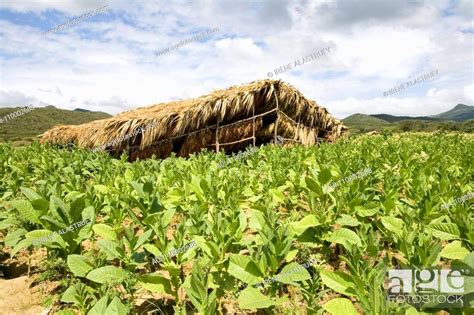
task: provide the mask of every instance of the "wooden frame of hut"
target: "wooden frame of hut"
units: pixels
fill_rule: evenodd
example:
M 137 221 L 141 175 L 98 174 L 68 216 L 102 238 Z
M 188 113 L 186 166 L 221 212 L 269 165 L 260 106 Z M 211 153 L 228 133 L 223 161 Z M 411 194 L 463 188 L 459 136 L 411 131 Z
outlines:
M 205 148 L 220 151 L 232 152 L 240 150 L 249 145 L 258 145 L 270 142 L 300 143 L 304 145 L 314 145 L 321 141 L 333 142 L 340 138 L 347 129 L 340 121 L 332 117 L 325 108 L 306 98 L 296 89 L 290 85 L 279 80 L 261 80 L 240 86 L 235 86 L 193 99 L 169 102 L 141 108 L 121 113 L 113 117 L 79 125 L 63 125 L 54 127 L 41 135 L 41 141 L 65 146 L 73 144 L 80 147 L 92 149 L 103 148 L 115 156 L 128 151 L 131 160 L 150 157 L 154 154 L 158 157 L 164 158 L 174 152 L 179 156 L 185 156 Z

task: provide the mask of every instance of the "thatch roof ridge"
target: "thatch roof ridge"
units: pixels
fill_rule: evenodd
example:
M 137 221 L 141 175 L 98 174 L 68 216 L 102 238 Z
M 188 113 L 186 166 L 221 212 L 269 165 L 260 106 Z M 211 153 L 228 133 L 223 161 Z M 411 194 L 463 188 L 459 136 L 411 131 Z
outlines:
M 218 121 L 222 126 L 252 116 L 252 110 L 257 114 L 264 112 L 278 104 L 279 110 L 289 118 L 292 122 L 300 127 L 316 129 L 315 133 L 307 134 L 305 143 L 314 143 L 316 137 L 317 142 L 318 130 L 325 130 L 329 133 L 333 132 L 340 134 L 345 127 L 341 122 L 331 116 L 326 109 L 322 107 L 315 102 L 304 97 L 302 93 L 292 86 L 282 81 L 265 79 L 252 82 L 246 85 L 232 86 L 226 89 L 215 90 L 209 94 L 192 99 L 183 100 L 161 103 L 124 112 L 110 118 L 99 120 L 76 126 L 59 126 L 50 130 L 43 135 L 42 141 L 49 141 L 54 143 L 75 142 L 81 147 L 92 148 L 114 143 L 113 147 L 117 148 L 124 147 L 126 143 L 116 143 L 116 138 L 122 138 L 144 127 L 141 137 L 140 145 L 142 149 L 157 141 L 180 136 L 215 125 Z M 68 132 L 62 136 L 58 134 Z

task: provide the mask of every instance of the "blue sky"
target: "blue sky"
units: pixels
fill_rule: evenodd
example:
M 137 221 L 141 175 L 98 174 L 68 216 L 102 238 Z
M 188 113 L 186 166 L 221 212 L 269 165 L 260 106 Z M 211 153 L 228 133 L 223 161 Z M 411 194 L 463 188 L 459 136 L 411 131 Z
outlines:
M 30 104 L 37 106 L 53 105 L 65 109 L 83 108 L 115 114 L 132 108 L 203 95 L 212 91 L 269 77 L 268 73 L 329 46 L 332 50 L 329 54 L 273 77 L 288 82 L 340 119 L 354 113 L 384 113 L 404 115 L 431 115 L 447 110 L 459 103 L 474 105 L 474 43 L 473 0 L 431 0 L 326 0 L 212 1 L 17 1 L 3 0 L 0 4 L 0 107 L 24 106 Z M 409 89 L 385 98 L 382 93 L 397 85 L 437 69 L 440 75 Z M 40 33 L 80 16 L 106 6 L 108 10 L 80 21 L 69 29 L 44 35 Z M 156 53 L 214 27 L 219 30 L 162 55 Z

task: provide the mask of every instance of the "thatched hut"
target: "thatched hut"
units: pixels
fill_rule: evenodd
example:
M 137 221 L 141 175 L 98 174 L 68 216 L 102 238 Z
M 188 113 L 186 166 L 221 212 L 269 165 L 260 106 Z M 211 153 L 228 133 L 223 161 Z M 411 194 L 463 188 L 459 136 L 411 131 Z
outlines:
M 129 152 L 131 159 L 150 157 L 154 154 L 159 157 L 167 157 L 173 152 L 180 156 L 186 156 L 203 148 L 231 152 L 243 149 L 249 145 L 257 145 L 270 142 L 277 142 L 300 143 L 304 145 L 312 145 L 322 141 L 336 141 L 347 129 L 340 121 L 332 117 L 325 108 L 306 98 L 295 88 L 279 80 L 262 80 L 239 86 L 235 86 L 193 99 L 177 101 L 139 108 L 119 114 L 114 117 L 74 126 L 58 126 L 44 133 L 41 137 L 41 141 L 62 145 L 74 144 L 80 147 L 94 149 L 104 149 L 114 155 L 118 155 L 124 151 Z

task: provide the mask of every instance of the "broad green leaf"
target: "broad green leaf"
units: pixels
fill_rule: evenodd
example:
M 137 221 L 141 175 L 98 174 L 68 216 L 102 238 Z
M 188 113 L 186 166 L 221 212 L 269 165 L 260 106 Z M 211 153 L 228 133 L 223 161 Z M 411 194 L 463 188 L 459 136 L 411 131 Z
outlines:
M 321 269 L 320 274 L 321 278 L 324 284 L 328 287 L 339 293 L 349 296 L 354 296 L 354 290 L 355 284 L 352 280 L 349 275 L 341 272 L 334 272 L 322 270 Z
M 404 223 L 401 219 L 388 216 L 385 216 L 381 218 L 382 224 L 383 224 L 385 228 L 394 233 L 397 237 L 402 238 Z
M 138 194 L 139 197 L 144 198 L 145 198 L 145 195 L 142 188 L 142 184 L 138 183 L 134 181 L 130 181 L 132 182 L 130 183 L 134 189 Z
M 328 312 L 333 315 L 358 315 L 356 310 L 353 304 L 349 299 L 343 298 L 334 298 L 323 305 L 324 310 Z
M 89 311 L 87 314 L 88 315 L 102 315 L 106 314 L 106 312 L 108 301 L 108 296 L 104 296 L 96 303 L 94 305 Z
M 147 195 L 151 195 L 152 194 L 154 190 L 153 185 L 153 183 L 146 181 L 148 182 L 145 182 L 143 186 L 143 190 Z
M 280 190 L 273 188 L 269 190 L 270 195 L 271 193 L 272 199 L 278 203 L 284 203 L 286 198 L 285 197 L 283 193 Z
M 337 243 L 343 245 L 347 250 L 351 250 L 352 245 L 356 245 L 360 247 L 362 246 L 361 240 L 360 239 L 358 235 L 353 231 L 349 229 L 345 228 L 341 228 L 333 232 L 327 237 L 325 238 L 327 241 Z
M 228 270 L 229 273 L 236 278 L 250 285 L 252 285 L 262 281 L 261 274 L 259 269 L 255 262 L 252 261 L 250 257 L 241 255 L 231 254 L 230 259 Z
M 264 216 L 263 215 L 261 211 L 256 210 L 252 210 L 251 212 L 251 216 L 249 222 L 249 226 L 250 228 L 258 231 L 264 229 L 262 228 L 266 225 Z
M 54 233 L 52 231 L 45 229 L 41 229 L 39 230 L 34 230 L 27 233 L 26 233 L 25 237 L 33 241 L 37 240 L 38 241 L 42 238 L 52 238 Z
M 197 236 L 194 236 L 194 239 L 199 247 L 200 248 L 210 257 L 214 257 L 213 252 L 213 250 L 210 245 L 208 241 L 206 241 L 204 237 L 195 235 Z
M 160 274 L 148 274 L 144 275 L 138 277 L 139 281 L 138 283 L 144 288 L 149 291 L 154 292 L 161 292 L 165 293 L 172 294 L 171 284 L 170 280 L 164 277 Z
M 206 199 L 205 200 L 205 196 L 200 186 L 199 185 L 199 181 L 200 181 L 199 177 L 195 176 L 196 175 L 191 175 L 192 178 L 191 183 L 187 182 L 185 184 L 186 189 L 190 191 L 190 192 L 194 192 L 194 195 L 199 201 L 200 202 L 204 203 Z
M 290 262 L 294 260 L 297 255 L 299 251 L 296 249 L 294 250 L 290 250 L 286 256 L 285 258 L 286 262 Z
M 26 248 L 30 246 L 31 244 L 31 240 L 23 239 L 15 245 L 15 246 L 10 253 L 10 256 L 13 257 L 21 250 Z
M 420 314 L 413 306 L 409 306 L 409 307 L 406 311 L 404 315 L 420 315 Z
M 85 199 L 81 197 L 80 198 L 78 194 L 78 197 L 71 202 L 70 205 L 70 211 L 69 213 L 72 221 L 75 222 L 81 221 L 81 214 L 83 210 L 85 207 Z
M 439 223 L 435 224 L 430 224 L 429 226 L 431 229 L 433 236 L 442 240 L 450 240 L 459 239 L 460 233 L 458 228 L 456 224 L 452 223 Z
M 32 231 L 31 231 L 26 234 L 26 238 L 31 241 L 32 245 L 48 245 L 54 243 L 60 244 L 61 248 L 66 248 L 67 246 L 66 242 L 63 239 L 59 233 L 47 230 L 34 230 Z M 38 244 L 35 243 L 37 242 Z
M 247 218 L 244 211 L 242 209 L 239 213 L 239 226 L 238 233 L 242 234 L 246 229 L 247 227 Z
M 105 224 L 94 224 L 92 228 L 96 234 L 107 240 L 112 240 L 112 241 L 117 239 L 117 237 L 116 233 L 113 229 L 113 228 Z
M 377 208 L 367 209 L 362 206 L 355 206 L 355 210 L 357 215 L 361 217 L 370 217 L 375 215 L 378 213 L 378 209 Z
M 127 182 L 131 182 L 135 176 L 134 175 L 133 171 L 129 168 L 128 168 L 125 170 L 124 177 Z
M 20 189 L 24 195 L 28 198 L 28 200 L 32 201 L 34 200 L 43 199 L 42 197 L 33 190 L 29 188 L 23 187 L 20 188 Z
M 383 205 L 387 212 L 389 212 L 391 209 L 395 208 L 396 204 L 392 199 L 388 199 L 384 201 L 382 205 Z
M 84 220 L 89 219 L 91 223 L 90 223 L 84 226 L 89 226 L 90 224 L 94 222 L 95 216 L 95 208 L 92 206 L 90 206 L 83 209 L 81 215 L 82 213 L 82 219 Z
M 308 176 L 305 179 L 306 186 L 312 191 L 317 193 L 320 194 L 322 193 L 321 185 L 316 181 L 312 178 Z
M 464 259 L 464 263 L 470 268 L 471 272 L 471 276 L 474 276 L 474 252 L 469 253 Z
M 205 301 L 208 294 L 208 290 L 204 284 L 203 274 L 202 273 L 202 269 L 195 264 L 191 273 L 188 277 L 186 277 L 185 281 L 182 286 L 185 290 L 187 295 L 195 307 L 199 308 L 201 307 L 201 303 Z
M 107 255 L 109 259 L 122 258 L 123 255 L 120 251 L 120 249 L 115 242 L 110 241 L 108 240 L 102 239 L 97 242 L 98 247 Z
M 95 218 L 95 211 L 94 207 L 90 206 L 91 207 L 86 207 L 82 212 L 82 221 L 87 220 L 90 222 L 84 225 L 84 226 L 80 228 L 77 234 L 76 242 L 78 243 L 85 239 L 92 237 L 92 229 Z
M 291 235 L 298 235 L 298 236 L 304 233 L 308 228 L 313 227 L 321 225 L 320 224 L 319 220 L 317 219 L 315 215 L 309 215 L 297 222 L 293 222 L 289 223 L 290 236 Z
M 303 266 L 299 264 L 294 262 L 287 265 L 286 265 L 276 277 L 276 280 L 280 282 L 290 284 L 294 284 L 294 282 L 297 282 L 306 280 L 311 279 L 311 277 L 308 271 Z
M 163 227 L 169 226 L 168 225 L 171 221 L 176 211 L 174 208 L 173 208 L 166 210 L 162 215 L 161 222 Z
M 77 291 L 75 286 L 70 286 L 63 294 L 61 298 L 61 302 L 66 303 L 71 303 L 80 304 L 80 297 Z
M 145 242 L 150 239 L 150 237 L 153 231 L 151 230 L 150 230 L 139 236 L 139 237 L 136 244 L 135 243 L 134 250 L 136 250 Z
M 35 223 L 41 225 L 41 220 L 40 222 L 39 218 L 41 214 L 33 208 L 33 207 L 29 201 L 25 200 L 16 200 L 11 202 L 12 207 L 18 210 L 20 218 L 21 219 L 28 222 L 33 223 Z
M 252 287 L 248 287 L 243 290 L 240 294 L 238 298 L 239 307 L 243 309 L 250 309 L 267 308 L 271 306 L 277 305 L 278 303 L 272 300 L 268 297 L 262 294 L 258 289 Z
M 57 219 L 51 216 L 45 215 L 44 215 L 39 218 L 44 222 L 48 222 L 52 224 L 54 229 L 57 230 L 58 230 L 69 227 L 67 225 L 61 222 Z
M 162 255 L 162 254 L 159 249 L 155 246 L 151 244 L 144 244 L 143 247 L 144 249 L 152 254 L 156 257 L 158 257 Z
M 92 281 L 103 284 L 109 282 L 119 283 L 123 281 L 127 276 L 127 272 L 122 269 L 117 267 L 111 266 L 104 266 L 91 271 L 87 274 L 86 278 Z
M 323 185 L 329 182 L 332 176 L 331 171 L 328 169 L 324 168 L 319 172 L 318 177 L 319 182 Z
M 344 226 L 351 226 L 353 227 L 361 225 L 361 223 L 355 218 L 354 218 L 351 216 L 343 214 L 340 218 L 337 219 L 335 223 Z
M 0 221 L 0 230 L 6 230 L 12 226 L 21 225 L 21 222 L 19 221 L 15 218 L 10 217 L 2 221 Z
M 143 221 L 146 224 L 150 226 L 157 225 L 158 227 L 160 223 L 161 225 L 163 213 L 152 213 L 144 218 Z
M 54 195 L 50 197 L 50 209 L 51 213 L 59 219 L 60 218 L 61 218 L 63 224 L 69 225 L 69 219 L 68 213 L 69 213 L 67 205 L 59 198 Z
M 8 233 L 4 240 L 5 246 L 14 247 L 23 237 L 28 232 L 24 229 L 20 228 L 20 229 Z
M 89 271 L 93 269 L 93 267 L 84 256 L 75 254 L 71 254 L 73 255 L 68 255 L 67 260 L 67 264 L 69 268 L 74 275 L 78 277 L 84 277 Z
M 64 199 L 66 202 L 70 202 L 75 200 L 83 196 L 85 196 L 85 194 L 78 191 L 71 191 L 71 192 L 67 194 L 64 198 Z
M 99 192 L 105 194 L 109 192 L 109 187 L 108 187 L 104 185 L 94 185 L 94 189 Z
M 461 241 L 453 241 L 447 245 L 443 248 L 440 254 L 441 257 L 451 259 L 457 259 L 462 260 L 470 253 L 469 250 L 463 247 Z
M 114 297 L 114 298 L 110 304 L 108 306 L 106 310 L 105 315 L 127 315 L 128 313 L 128 311 L 124 304 L 122 303 L 118 297 Z

